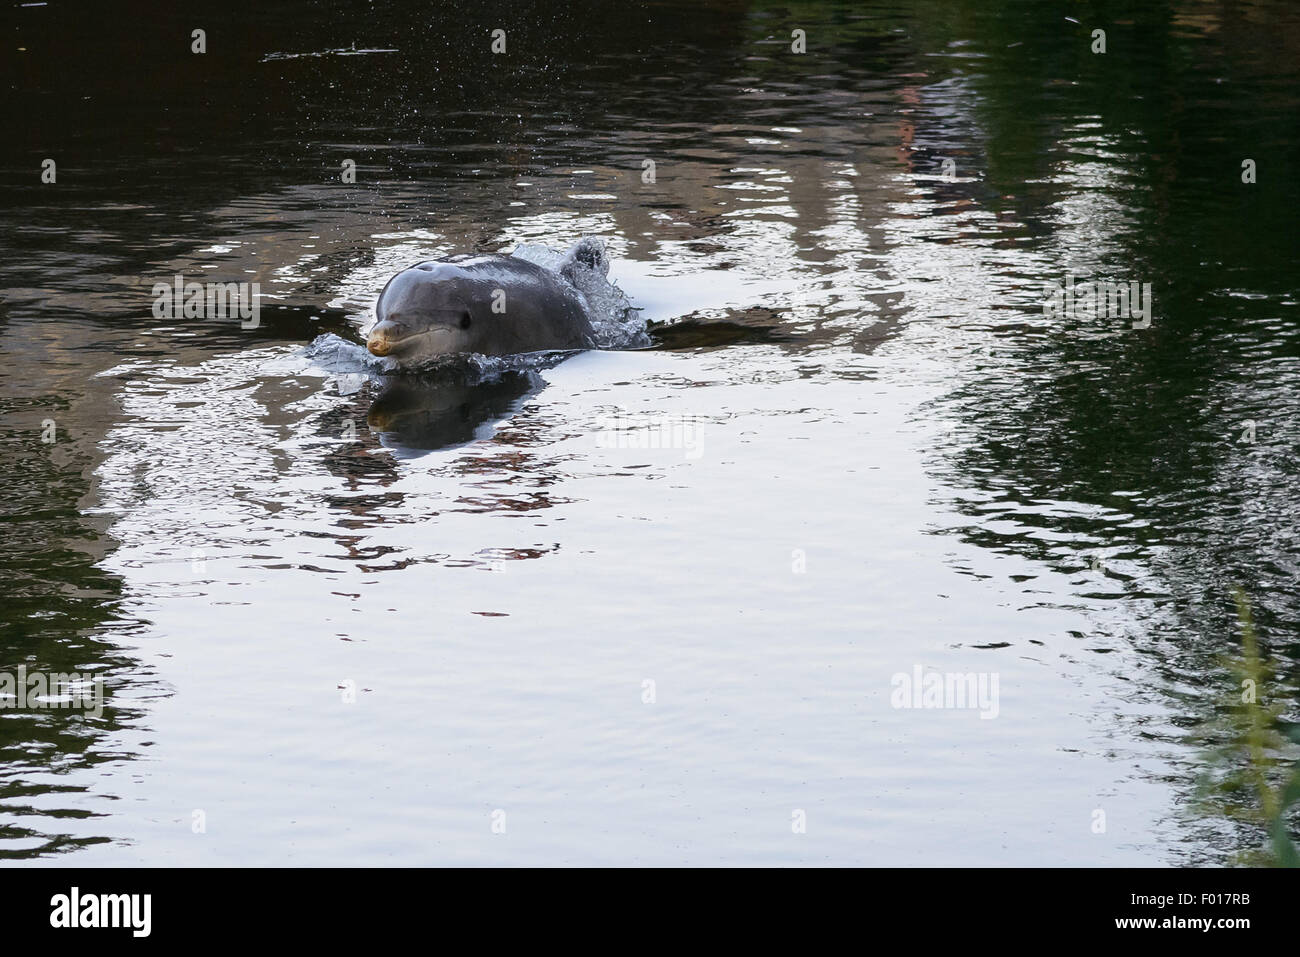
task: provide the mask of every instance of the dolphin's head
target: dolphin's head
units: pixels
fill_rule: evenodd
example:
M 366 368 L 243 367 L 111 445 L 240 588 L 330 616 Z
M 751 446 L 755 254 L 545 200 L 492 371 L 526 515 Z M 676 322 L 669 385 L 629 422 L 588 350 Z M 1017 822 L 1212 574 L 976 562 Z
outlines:
M 471 280 L 452 264 L 432 262 L 406 269 L 392 278 L 382 292 L 376 307 L 376 322 L 368 334 L 366 346 L 373 355 L 393 358 L 405 365 L 449 354 L 484 351 L 480 346 L 488 334 L 485 310 Z

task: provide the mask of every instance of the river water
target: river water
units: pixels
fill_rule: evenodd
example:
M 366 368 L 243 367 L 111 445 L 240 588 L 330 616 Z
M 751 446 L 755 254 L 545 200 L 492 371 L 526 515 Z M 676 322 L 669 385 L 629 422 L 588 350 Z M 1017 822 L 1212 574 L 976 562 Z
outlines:
M 1300 12 L 1287 2 L 1108 4 L 1105 18 L 1043 3 L 633 3 L 523 14 L 504 1 L 413 10 L 340 2 L 194 17 L 131 4 L 117 21 L 92 23 L 57 4 L 14 10 L 19 60 L 0 195 L 0 418 L 5 499 L 0 667 L 104 679 L 105 708 L 0 710 L 0 857 L 80 864 L 1122 864 L 1223 863 L 1259 842 L 1258 832 L 1193 810 L 1206 726 L 1222 716 L 1238 635 L 1232 589 L 1248 596 L 1288 714 L 1300 657 L 1297 508 L 1300 313 L 1295 292 Z M 405 265 L 453 252 L 507 252 L 523 244 L 560 250 L 587 235 L 602 236 L 645 341 L 461 376 L 383 377 L 358 346 L 382 282 Z M 261 322 L 154 318 L 153 283 L 257 281 Z M 1095 278 L 1150 285 L 1150 319 L 1043 310 L 1046 286 Z M 977 706 L 930 707 L 898 689 L 927 674 L 971 676 L 988 695 Z M 191 28 L 206 29 L 207 53 L 191 53 Z

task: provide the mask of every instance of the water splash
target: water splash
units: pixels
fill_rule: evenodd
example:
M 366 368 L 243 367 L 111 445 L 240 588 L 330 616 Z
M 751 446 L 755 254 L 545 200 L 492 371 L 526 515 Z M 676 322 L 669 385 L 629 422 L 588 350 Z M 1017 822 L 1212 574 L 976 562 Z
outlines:
M 584 237 L 567 250 L 559 251 L 538 243 L 521 243 L 509 254 L 561 275 L 575 286 L 584 297 L 590 309 L 597 349 L 627 349 L 648 346 L 650 341 L 645 328 L 645 320 L 623 291 L 608 278 L 610 263 L 605 240 L 598 237 Z
M 331 333 L 320 336 L 304 348 L 302 355 L 322 370 L 338 375 L 362 375 L 377 379 L 400 372 L 405 375 L 454 378 L 469 384 L 484 382 L 498 378 L 505 373 L 539 371 L 553 366 L 573 353 L 569 351 L 551 351 L 505 356 L 486 356 L 479 354 L 458 354 L 432 357 L 423 364 L 399 366 L 392 357 L 375 357 L 362 346 Z
M 326 333 L 318 337 L 304 348 L 303 355 L 321 368 L 333 373 L 381 375 L 397 371 L 397 362 L 391 357 L 375 357 L 363 346 L 332 333 Z

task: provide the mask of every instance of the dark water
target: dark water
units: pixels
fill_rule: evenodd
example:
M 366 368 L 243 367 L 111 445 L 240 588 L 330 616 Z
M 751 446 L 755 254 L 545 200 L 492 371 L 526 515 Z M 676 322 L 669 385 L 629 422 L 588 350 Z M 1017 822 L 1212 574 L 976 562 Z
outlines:
M 1238 636 L 1231 590 L 1244 589 L 1277 677 L 1268 700 L 1291 718 L 1300 647 L 1297 426 L 1300 344 L 1294 217 L 1300 190 L 1300 14 L 1291 3 L 575 3 L 541 13 L 507 3 L 259 5 L 249 13 L 122 7 L 98 18 L 54 1 L 14 10 L 0 196 L 0 398 L 5 486 L 0 667 L 103 677 L 109 697 L 101 715 L 45 708 L 0 711 L 0 856 L 88 863 L 1223 863 L 1260 842 L 1257 830 L 1190 810 L 1207 726 L 1223 713 Z M 350 350 L 385 278 L 406 264 L 450 252 L 566 245 L 590 233 L 607 238 L 619 284 L 658 327 L 652 349 L 601 351 L 485 375 L 382 382 Z M 261 283 L 262 323 L 153 318 L 151 286 L 175 277 Z M 998 676 L 998 714 L 891 708 L 891 676 L 919 669 Z M 1043 286 L 1069 276 L 1151 284 L 1151 327 L 1108 316 L 1045 316 Z M 665 426 L 666 447 L 619 446 L 606 427 L 614 412 Z M 206 29 L 207 53 L 189 52 L 193 28 Z

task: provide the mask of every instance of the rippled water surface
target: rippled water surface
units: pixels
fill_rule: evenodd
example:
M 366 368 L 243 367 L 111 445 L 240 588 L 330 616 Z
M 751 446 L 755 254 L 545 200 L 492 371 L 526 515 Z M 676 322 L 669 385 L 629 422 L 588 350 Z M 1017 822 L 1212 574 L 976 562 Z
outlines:
M 1259 835 L 1192 810 L 1205 725 L 1219 717 L 1237 637 L 1231 589 L 1245 590 L 1289 712 L 1300 651 L 1298 492 L 1300 333 L 1296 280 L 1300 16 L 1290 3 L 866 3 L 575 3 L 545 14 L 490 1 L 426 12 L 335 1 L 308 17 L 280 2 L 208 18 L 206 55 L 189 52 L 190 19 L 157 11 L 95 23 L 52 3 L 16 10 L 19 56 L 0 186 L 0 398 L 5 496 L 0 667 L 103 677 L 110 697 L 101 716 L 51 709 L 0 711 L 0 857 L 88 864 L 1223 864 Z M 450 368 L 420 377 L 383 375 L 359 345 L 380 287 L 400 267 L 450 253 L 562 248 L 600 235 L 646 336 L 614 349 Z M 153 318 L 151 287 L 174 278 L 259 282 L 261 322 Z M 1044 314 L 1044 286 L 1070 276 L 1152 284 L 1151 327 L 1119 318 Z M 893 707 L 895 675 L 978 674 L 998 682 L 993 709 Z M 489 52 L 495 27 L 507 30 L 507 54 Z M 57 183 L 40 183 L 44 158 L 57 160 Z

